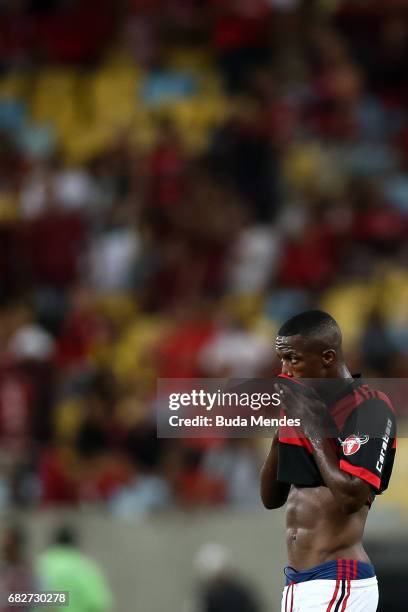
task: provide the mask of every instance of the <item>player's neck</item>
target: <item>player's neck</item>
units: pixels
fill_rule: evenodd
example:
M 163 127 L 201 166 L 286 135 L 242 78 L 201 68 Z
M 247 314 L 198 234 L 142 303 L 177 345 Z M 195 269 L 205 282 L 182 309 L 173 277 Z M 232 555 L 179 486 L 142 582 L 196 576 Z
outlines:
M 319 388 L 319 392 L 323 399 L 328 403 L 346 388 L 348 387 L 352 379 L 352 376 L 345 363 L 337 364 L 330 372 L 325 381 L 321 381 Z

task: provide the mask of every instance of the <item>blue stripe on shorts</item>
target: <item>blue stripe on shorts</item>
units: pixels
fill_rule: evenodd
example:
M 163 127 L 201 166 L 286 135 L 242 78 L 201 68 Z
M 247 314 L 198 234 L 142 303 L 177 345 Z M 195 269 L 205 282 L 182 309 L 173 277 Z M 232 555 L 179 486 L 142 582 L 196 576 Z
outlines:
M 340 560 L 332 560 L 305 570 L 298 571 L 289 566 L 284 568 L 284 572 L 286 579 L 286 586 L 292 583 L 299 583 L 312 580 L 331 580 L 346 579 L 347 565 L 348 567 L 350 580 L 371 578 L 375 576 L 375 568 L 370 564 L 355 560 L 338 559 Z

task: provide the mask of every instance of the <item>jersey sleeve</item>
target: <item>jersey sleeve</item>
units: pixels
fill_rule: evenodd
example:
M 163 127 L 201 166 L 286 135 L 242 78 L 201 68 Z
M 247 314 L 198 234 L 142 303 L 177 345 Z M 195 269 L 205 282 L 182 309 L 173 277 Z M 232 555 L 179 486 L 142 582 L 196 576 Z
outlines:
M 339 438 L 340 446 L 340 469 L 369 483 L 377 494 L 385 491 L 388 486 L 392 470 L 396 448 L 396 422 L 394 412 L 389 402 L 373 397 L 361 403 L 348 418 Z

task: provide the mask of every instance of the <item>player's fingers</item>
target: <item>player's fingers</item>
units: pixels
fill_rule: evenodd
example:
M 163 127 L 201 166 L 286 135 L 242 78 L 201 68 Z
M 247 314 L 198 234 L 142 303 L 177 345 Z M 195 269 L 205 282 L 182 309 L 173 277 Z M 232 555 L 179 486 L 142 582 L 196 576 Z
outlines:
M 283 398 L 285 397 L 285 391 L 283 387 L 279 383 L 275 383 L 274 386 L 275 390 L 279 393 L 280 397 Z
M 286 405 L 286 398 L 287 400 L 286 393 L 286 389 L 278 383 L 275 383 L 274 386 L 275 389 L 278 393 L 280 397 L 280 405 L 283 410 L 286 410 L 287 406 Z
M 279 383 L 275 383 L 274 387 L 279 394 L 282 399 L 288 399 L 293 396 L 293 392 L 285 385 L 280 385 Z

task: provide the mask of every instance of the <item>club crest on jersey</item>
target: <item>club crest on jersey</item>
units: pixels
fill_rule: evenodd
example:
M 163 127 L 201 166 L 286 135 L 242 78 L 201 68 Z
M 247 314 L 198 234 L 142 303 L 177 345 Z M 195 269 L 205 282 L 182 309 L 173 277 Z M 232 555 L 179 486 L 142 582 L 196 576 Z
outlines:
M 355 454 L 360 449 L 362 445 L 368 442 L 369 436 L 365 435 L 365 436 L 350 435 L 343 441 L 340 440 L 343 450 L 344 455 L 349 456 Z

